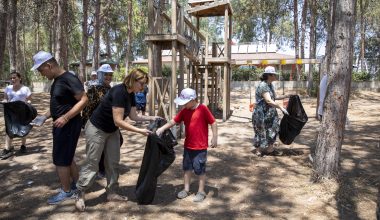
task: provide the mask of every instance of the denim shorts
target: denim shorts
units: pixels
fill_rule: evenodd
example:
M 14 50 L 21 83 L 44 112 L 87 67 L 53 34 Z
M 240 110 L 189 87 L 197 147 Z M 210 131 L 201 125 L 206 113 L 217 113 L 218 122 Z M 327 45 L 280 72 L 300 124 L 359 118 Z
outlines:
M 194 170 L 195 175 L 201 175 L 205 174 L 206 170 L 207 154 L 207 150 L 192 150 L 185 148 L 184 147 L 183 160 L 183 170 L 185 171 L 189 171 Z

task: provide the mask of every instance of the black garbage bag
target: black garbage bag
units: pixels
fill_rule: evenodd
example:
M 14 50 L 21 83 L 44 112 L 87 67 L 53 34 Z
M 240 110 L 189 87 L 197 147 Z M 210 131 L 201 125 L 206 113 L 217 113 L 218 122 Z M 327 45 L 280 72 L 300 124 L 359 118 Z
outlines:
M 284 115 L 280 123 L 280 126 L 279 137 L 283 144 L 289 145 L 293 142 L 296 136 L 298 136 L 304 126 L 308 120 L 308 117 L 305 112 L 300 99 L 298 95 L 292 95 L 294 96 L 290 96 L 287 108 L 289 115 Z
M 30 123 L 37 115 L 37 110 L 31 105 L 22 101 L 17 101 L 13 102 L 3 103 L 4 107 L 4 115 L 6 131 L 7 135 L 11 138 L 18 137 L 23 137 L 27 135 L 33 127 Z
M 175 153 L 173 147 L 178 144 L 175 138 L 168 128 L 160 137 L 153 133 L 148 136 L 145 149 L 143 158 L 135 191 L 136 196 L 138 204 L 146 205 L 152 203 L 154 198 L 157 185 L 157 178 L 174 162 L 175 158 Z M 162 119 L 158 119 L 149 125 L 148 129 L 154 132 L 160 127 L 166 123 L 166 120 Z

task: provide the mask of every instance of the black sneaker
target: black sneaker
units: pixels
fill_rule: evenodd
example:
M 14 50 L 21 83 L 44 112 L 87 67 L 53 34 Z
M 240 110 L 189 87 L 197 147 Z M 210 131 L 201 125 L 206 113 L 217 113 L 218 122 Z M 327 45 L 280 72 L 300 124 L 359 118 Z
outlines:
M 12 156 L 13 154 L 13 149 L 9 150 L 5 149 L 4 148 L 0 155 L 0 157 L 3 161 L 4 160 Z
M 27 152 L 26 146 L 25 145 L 21 145 L 19 152 L 19 153 L 23 154 Z

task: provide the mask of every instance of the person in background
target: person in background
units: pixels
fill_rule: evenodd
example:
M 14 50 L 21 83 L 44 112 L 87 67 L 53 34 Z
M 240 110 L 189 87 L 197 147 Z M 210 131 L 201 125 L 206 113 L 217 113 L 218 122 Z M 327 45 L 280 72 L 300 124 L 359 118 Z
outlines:
M 146 98 L 148 91 L 148 87 L 146 84 L 143 91 L 136 92 L 135 95 L 136 107 L 138 112 L 142 111 L 141 112 L 142 115 L 145 115 L 147 99 Z
M 202 202 L 206 196 L 205 190 L 207 153 L 208 143 L 208 125 L 211 125 L 213 135 L 211 141 L 211 147 L 214 148 L 217 146 L 217 122 L 207 106 L 198 103 L 195 90 L 190 88 L 182 89 L 180 96 L 174 100 L 175 103 L 184 107 L 173 119 L 163 126 L 156 130 L 156 134 L 159 136 L 166 130 L 183 121 L 185 125 L 186 134 L 184 146 L 183 160 L 184 180 L 184 189 L 177 194 L 177 198 L 182 199 L 190 195 L 190 183 L 192 171 L 199 177 L 199 184 L 198 191 L 193 200 L 195 202 Z
M 90 80 L 85 83 L 85 85 L 87 88 L 93 85 L 97 85 L 99 84 L 98 80 L 97 73 L 96 71 L 92 71 L 90 76 Z
M 10 75 L 11 79 L 11 85 L 7 86 L 4 91 L 4 98 L 1 102 L 8 102 L 21 101 L 29 103 L 31 103 L 31 100 L 32 94 L 29 88 L 26 86 L 22 84 L 22 78 L 20 73 L 16 72 L 12 72 Z M 7 158 L 13 154 L 14 147 L 12 145 L 12 140 L 6 133 L 5 142 L 5 147 L 1 153 L 0 156 L 3 160 Z M 26 148 L 26 137 L 22 137 L 21 140 L 21 145 L 19 151 L 21 154 L 26 153 L 27 149 Z
M 94 111 L 99 104 L 103 97 L 111 88 L 112 77 L 114 72 L 109 64 L 104 64 L 97 70 L 97 74 L 100 75 L 99 80 L 95 80 L 97 82 L 89 86 L 87 90 L 87 94 L 89 101 L 85 107 L 82 112 L 82 122 L 83 120 L 82 128 L 84 128 L 88 120 L 91 116 Z M 99 162 L 99 166 L 98 177 L 103 179 L 105 176 L 104 153 L 103 151 L 101 158 Z M 121 143 L 122 145 L 123 140 L 122 136 L 120 133 Z
M 93 183 L 96 177 L 98 170 L 98 166 L 101 156 L 104 150 L 107 185 L 106 188 L 107 196 L 107 200 L 112 201 L 127 201 L 127 197 L 121 195 L 117 192 L 118 188 L 120 153 L 120 129 L 123 129 L 141 134 L 147 136 L 152 132 L 147 129 L 134 127 L 124 119 L 128 116 L 131 120 L 140 121 L 145 121 L 154 120 L 159 117 L 153 116 L 140 116 L 137 114 L 135 100 L 135 92 L 141 91 L 148 82 L 149 78 L 147 73 L 140 69 L 134 69 L 126 76 L 122 83 L 112 87 L 103 98 L 98 106 L 95 110 L 86 124 L 85 128 L 86 146 L 86 158 L 82 166 L 77 184 L 78 191 L 75 194 L 76 199 L 75 206 L 79 211 L 85 211 L 85 192 Z
M 48 204 L 57 204 L 67 199 L 72 198 L 74 191 L 76 191 L 76 182 L 78 178 L 78 171 L 77 166 L 74 160 L 75 151 L 77 146 L 78 139 L 80 135 L 82 122 L 81 121 L 80 113 L 86 104 L 88 100 L 81 82 L 78 78 L 58 65 L 56 59 L 48 52 L 41 51 L 33 56 L 34 65 L 31 70 L 33 71 L 37 70 L 43 76 L 50 80 L 54 80 L 50 93 L 50 108 L 42 117 L 42 124 L 51 116 L 53 120 L 53 160 L 61 185 L 58 193 L 47 200 Z
M 253 144 L 256 149 L 256 156 L 271 155 L 279 155 L 282 153 L 274 149 L 274 146 L 279 129 L 279 118 L 277 112 L 277 108 L 281 110 L 284 114 L 288 114 L 287 110 L 274 101 L 277 99 L 289 98 L 289 96 L 277 97 L 272 82 L 277 80 L 278 73 L 276 72 L 274 67 L 270 66 L 265 68 L 263 75 L 260 77 L 261 81 L 257 87 L 255 95 L 256 101 L 255 107 L 252 116 L 252 120 L 255 136 L 254 134 Z

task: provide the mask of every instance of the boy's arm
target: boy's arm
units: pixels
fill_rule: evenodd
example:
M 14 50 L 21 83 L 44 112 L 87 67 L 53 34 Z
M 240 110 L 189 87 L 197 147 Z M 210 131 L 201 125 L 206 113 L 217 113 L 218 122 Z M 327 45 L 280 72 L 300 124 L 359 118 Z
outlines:
M 217 129 L 217 125 L 216 120 L 212 125 L 211 123 L 212 132 L 213 134 L 211 142 L 211 147 L 213 148 L 217 147 L 217 136 L 218 138 Z
M 176 123 L 173 118 L 172 120 L 171 120 L 161 127 L 156 130 L 156 134 L 159 136 L 166 130 L 174 126 Z

